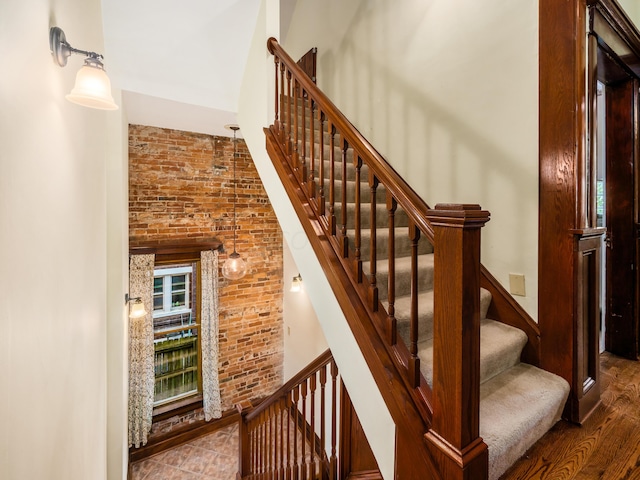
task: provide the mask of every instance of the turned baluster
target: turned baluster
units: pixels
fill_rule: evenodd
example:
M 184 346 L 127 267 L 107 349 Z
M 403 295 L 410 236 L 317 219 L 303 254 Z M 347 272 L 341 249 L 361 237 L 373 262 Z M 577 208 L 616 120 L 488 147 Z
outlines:
M 362 271 L 361 248 L 361 175 L 362 159 L 354 150 L 355 183 L 355 236 L 354 240 L 355 260 L 354 268 L 355 268 L 356 281 L 361 284 L 362 280 Z
M 298 386 L 295 386 L 293 392 L 293 459 L 294 463 L 293 468 L 293 480 L 299 480 L 299 471 L 298 444 L 299 416 L 298 404 L 299 402 L 300 394 Z
M 291 156 L 293 149 L 293 145 L 291 141 L 291 116 L 293 113 L 291 110 L 291 70 L 287 69 L 287 131 L 287 144 L 286 142 L 287 150 L 287 155 Z M 292 163 L 291 166 L 295 168 L 295 164 Z
M 411 244 L 411 254 L 410 303 L 410 342 L 409 349 L 410 355 L 408 367 L 409 379 L 413 387 L 417 387 L 420 382 L 420 360 L 418 356 L 418 346 L 417 348 L 419 328 L 418 297 L 419 292 L 418 285 L 418 242 L 420 238 L 420 231 L 414 222 L 410 220 L 409 225 L 409 237 Z
M 347 177 L 347 151 L 349 147 L 348 142 L 344 138 L 344 134 L 341 134 L 342 141 L 341 144 L 341 172 L 342 178 L 341 201 L 341 228 L 342 250 L 342 254 L 343 258 L 348 257 L 348 248 L 347 225 L 347 184 L 348 186 Z
M 306 163 L 307 159 L 306 154 L 306 135 L 307 137 L 306 128 L 306 93 L 304 88 L 299 87 L 299 92 L 301 107 L 301 112 L 299 116 L 301 120 L 300 133 L 301 154 L 299 157 L 299 180 L 303 190 L 307 178 Z
M 281 61 L 280 68 L 280 95 L 281 115 L 281 119 L 279 131 L 280 143 L 284 144 L 285 140 L 284 135 L 284 123 L 289 123 L 289 119 L 285 111 L 285 65 Z
M 318 180 L 319 198 L 319 215 L 325 215 L 325 192 L 324 183 L 325 179 L 324 150 L 324 145 L 325 123 L 326 119 L 324 114 L 318 107 L 319 137 L 319 176 Z
M 320 387 L 321 391 L 320 398 L 320 450 L 321 454 L 320 461 L 320 466 L 319 477 L 324 480 L 326 473 L 326 466 L 324 461 L 324 457 L 326 454 L 326 391 L 327 371 L 327 367 L 325 364 L 320 370 Z
M 279 101 L 279 84 L 278 86 L 279 80 L 278 76 L 279 64 L 279 57 L 274 54 L 275 74 L 275 113 L 274 126 L 277 132 L 280 130 L 280 126 L 279 109 L 280 108 Z
M 386 203 L 388 215 L 388 227 L 389 231 L 388 250 L 388 296 L 387 327 L 387 338 L 390 345 L 395 345 L 397 341 L 397 321 L 395 317 L 395 213 L 397 209 L 397 203 L 389 191 L 387 191 L 387 201 Z
M 292 402 L 291 392 L 286 396 L 285 403 L 287 415 L 286 421 L 287 425 L 286 438 L 286 444 L 287 452 L 286 461 L 287 459 L 286 478 L 287 480 L 291 480 L 293 473 L 293 461 L 291 449 L 291 424 Z
M 332 404 L 331 435 L 331 445 L 330 468 L 330 480 L 337 480 L 337 458 L 336 454 L 337 436 L 337 376 L 338 370 L 335 362 L 332 358 L 331 364 L 332 399 L 331 397 Z
M 315 421 L 315 407 L 316 385 L 316 373 L 314 372 L 309 379 L 310 383 L 309 385 L 310 391 L 310 453 L 309 478 L 314 479 L 316 478 L 316 450 L 317 446 L 316 444 Z
M 306 379 L 300 384 L 301 394 L 301 400 L 302 404 L 301 413 L 302 421 L 299 426 L 301 430 L 301 456 L 302 460 L 301 471 L 301 477 L 306 479 L 308 474 L 308 464 L 306 452 L 307 439 L 306 430 L 305 426 L 306 426 L 307 411 L 306 407 L 307 407 L 306 403 L 308 390 L 307 387 L 307 381 Z
M 309 155 L 310 159 L 309 161 L 307 189 L 309 193 L 309 198 L 316 200 L 316 206 L 317 208 L 316 188 L 315 177 L 314 179 L 316 165 L 315 164 L 315 138 L 314 111 L 314 104 L 313 100 L 309 95 L 309 108 L 310 112 L 309 125 Z
M 329 121 L 329 163 L 329 231 L 332 236 L 336 236 L 335 198 L 335 140 L 336 130 L 334 125 Z
M 300 177 L 299 166 L 300 166 L 299 159 L 298 141 L 299 135 L 298 128 L 299 130 L 299 111 L 298 107 L 299 89 L 299 84 L 296 78 L 294 76 L 293 81 L 293 90 L 294 88 L 293 97 L 293 137 L 292 144 L 293 148 L 292 155 L 292 164 L 297 177 L 298 181 L 300 181 Z
M 370 229 L 371 233 L 370 242 L 370 273 L 369 278 L 370 282 L 369 291 L 369 297 L 372 310 L 377 312 L 378 308 L 377 266 L 377 219 L 376 215 L 377 207 L 377 189 L 380 182 L 370 169 L 369 172 L 369 183 L 371 195 L 370 200 Z

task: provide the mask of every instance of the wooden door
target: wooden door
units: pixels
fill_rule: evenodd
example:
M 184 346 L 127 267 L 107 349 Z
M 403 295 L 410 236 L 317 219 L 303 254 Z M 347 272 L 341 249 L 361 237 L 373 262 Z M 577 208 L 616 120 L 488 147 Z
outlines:
M 635 154 L 637 139 L 636 135 L 637 80 L 630 79 L 621 83 L 607 86 L 605 91 L 606 99 L 606 225 L 607 229 L 606 268 L 606 320 L 605 347 L 607 351 L 626 358 L 638 359 L 638 269 L 637 258 L 638 244 L 637 211 L 638 199 L 636 183 L 637 161 Z

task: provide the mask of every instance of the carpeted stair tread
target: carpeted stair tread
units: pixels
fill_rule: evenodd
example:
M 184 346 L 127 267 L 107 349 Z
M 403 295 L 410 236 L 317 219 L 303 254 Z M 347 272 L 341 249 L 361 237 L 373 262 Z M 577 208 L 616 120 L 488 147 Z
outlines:
M 418 341 L 422 342 L 433 337 L 433 290 L 422 292 L 418 295 Z M 395 316 L 397 323 L 397 335 L 402 338 L 406 345 L 409 345 L 410 335 L 410 326 L 411 298 L 408 296 L 397 297 L 394 304 L 395 312 Z M 491 300 L 491 293 L 484 289 L 480 290 L 480 316 L 481 320 L 485 319 Z M 381 302 L 387 310 L 388 308 L 388 301 Z
M 522 350 L 527 341 L 526 334 L 520 330 L 484 317 L 481 321 L 480 338 L 481 347 L 480 358 L 480 382 L 483 383 L 519 363 Z M 433 338 L 431 337 L 418 342 L 418 354 L 421 362 L 420 370 L 428 384 L 432 386 L 433 376 Z
M 399 257 L 395 259 L 395 292 L 396 298 L 410 295 L 411 281 L 411 257 L 407 256 L 405 257 Z M 427 254 L 419 255 L 417 260 L 418 264 L 418 291 L 424 291 L 433 289 L 433 266 L 434 256 L 432 252 Z M 379 299 L 384 302 L 388 297 L 388 288 L 389 260 L 385 259 L 376 262 L 376 274 L 377 284 L 379 288 Z M 368 275 L 370 272 L 370 262 L 363 262 L 363 272 Z
M 411 241 L 408 236 L 408 227 L 397 227 L 395 230 L 395 252 L 396 256 L 403 255 L 407 255 L 411 248 Z M 376 230 L 376 260 L 388 259 L 388 254 L 389 228 L 380 228 Z M 361 257 L 364 261 L 369 259 L 371 235 L 371 230 L 367 229 L 361 229 Z M 418 255 L 433 253 L 433 247 L 423 235 L 418 242 Z M 350 240 L 350 245 L 353 247 L 355 239 L 355 229 L 347 229 L 347 235 Z
M 519 363 L 481 385 L 480 394 L 480 435 L 488 446 L 489 458 L 489 480 L 496 480 L 559 420 L 569 391 L 569 385 L 565 380 L 558 376 L 527 364 Z

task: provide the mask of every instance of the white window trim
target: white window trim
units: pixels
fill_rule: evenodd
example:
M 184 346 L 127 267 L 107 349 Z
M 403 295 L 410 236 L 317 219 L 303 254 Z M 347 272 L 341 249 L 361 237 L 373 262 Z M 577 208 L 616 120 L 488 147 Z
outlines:
M 192 266 L 184 266 L 182 267 L 164 268 L 154 269 L 154 278 L 159 277 L 163 278 L 163 310 L 158 311 L 154 310 L 153 313 L 153 318 L 158 318 L 191 312 L 190 298 L 191 278 L 190 276 L 193 275 L 193 270 Z M 179 309 L 171 310 L 171 293 L 172 293 L 169 282 L 173 275 L 179 275 L 182 274 L 189 274 L 189 281 L 186 282 L 185 287 L 185 306 Z

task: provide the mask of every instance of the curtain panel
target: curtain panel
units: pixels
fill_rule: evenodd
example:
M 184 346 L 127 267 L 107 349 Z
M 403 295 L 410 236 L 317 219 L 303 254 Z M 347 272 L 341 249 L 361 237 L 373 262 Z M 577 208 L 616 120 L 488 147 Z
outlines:
M 129 292 L 130 298 L 141 297 L 147 314 L 141 318 L 129 319 L 129 374 L 128 437 L 129 447 L 145 445 L 152 425 L 155 380 L 154 369 L 154 341 L 152 311 L 153 279 L 155 255 L 151 254 L 131 255 L 130 260 L 130 279 Z
M 201 252 L 201 291 L 202 295 L 201 316 L 202 383 L 203 393 L 203 406 L 206 421 L 222 416 L 220 391 L 218 373 L 218 342 L 219 320 L 218 295 L 218 251 L 205 250 Z

